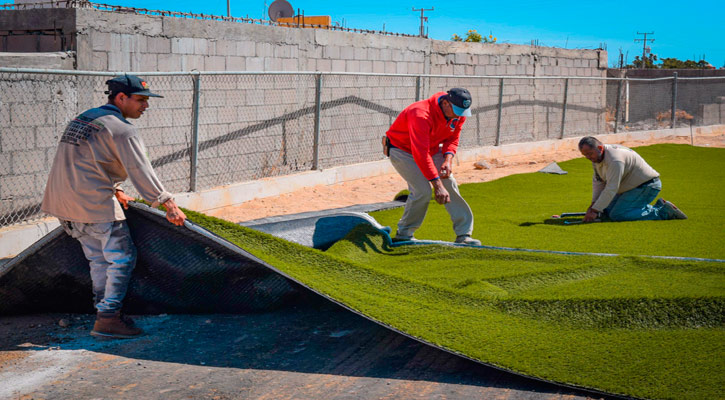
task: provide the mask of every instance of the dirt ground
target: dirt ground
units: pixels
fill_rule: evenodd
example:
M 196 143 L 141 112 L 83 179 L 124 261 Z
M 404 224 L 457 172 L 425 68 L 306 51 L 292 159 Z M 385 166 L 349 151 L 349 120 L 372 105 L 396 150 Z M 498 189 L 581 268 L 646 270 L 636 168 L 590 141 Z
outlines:
M 392 201 L 395 195 L 408 187 L 397 173 L 382 176 L 360 179 L 333 185 L 321 185 L 277 196 L 257 199 L 245 202 L 238 205 L 207 211 L 207 214 L 233 222 L 241 222 L 274 216 L 345 207 L 355 205 Z M 459 183 L 472 183 L 489 181 L 510 175 L 538 171 L 551 162 L 561 162 L 582 156 L 575 147 L 571 149 L 538 155 L 516 156 L 485 160 L 491 169 L 476 169 L 473 163 L 454 164 L 454 175 Z M 703 136 L 695 138 L 695 146 L 725 147 L 725 135 Z M 628 141 L 621 143 L 626 146 L 633 147 L 657 143 L 676 143 L 689 144 L 691 139 L 684 136 L 654 141 Z

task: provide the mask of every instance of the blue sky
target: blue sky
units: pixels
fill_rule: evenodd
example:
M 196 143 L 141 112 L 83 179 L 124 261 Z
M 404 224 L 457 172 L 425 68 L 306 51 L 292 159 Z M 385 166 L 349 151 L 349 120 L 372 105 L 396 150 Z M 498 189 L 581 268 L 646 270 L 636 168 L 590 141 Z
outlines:
M 467 30 L 474 29 L 483 34 L 491 33 L 498 38 L 499 43 L 528 44 L 537 39 L 540 45 L 578 49 L 590 49 L 605 45 L 608 51 L 610 67 L 617 62 L 620 48 L 630 62 L 642 52 L 642 43 L 635 43 L 634 38 L 643 38 L 636 32 L 654 32 L 654 42 L 647 45 L 661 58 L 670 57 L 699 60 L 703 57 L 717 68 L 725 66 L 725 0 L 704 0 L 689 2 L 664 0 L 647 2 L 618 0 L 594 2 L 584 0 L 576 1 L 523 0 L 509 1 L 439 1 L 435 0 L 391 1 L 372 0 L 354 1 L 288 0 L 295 10 L 300 9 L 307 15 L 330 15 L 333 22 L 344 23 L 345 27 L 382 30 L 384 24 L 387 31 L 414 34 L 419 32 L 420 12 L 413 12 L 411 8 L 435 8 L 426 12 L 429 37 L 448 41 L 454 33 L 464 36 Z M 226 0 L 197 1 L 183 0 L 106 0 L 111 4 L 145 8 L 225 15 L 227 8 Z M 231 16 L 266 18 L 265 4 L 270 5 L 272 0 L 230 1 Z

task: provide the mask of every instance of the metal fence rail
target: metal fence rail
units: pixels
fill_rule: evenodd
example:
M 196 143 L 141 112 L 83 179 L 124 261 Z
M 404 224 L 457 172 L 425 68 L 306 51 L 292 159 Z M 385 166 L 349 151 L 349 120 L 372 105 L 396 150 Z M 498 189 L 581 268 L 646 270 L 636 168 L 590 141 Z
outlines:
M 151 99 L 151 108 L 139 119 L 133 121 L 145 142 L 151 163 L 169 192 L 199 191 L 231 183 L 383 159 L 379 141 L 400 111 L 411 103 L 456 86 L 468 88 L 473 96 L 472 114 L 462 129 L 461 148 L 467 148 L 636 130 L 725 123 L 725 78 L 669 78 L 652 80 L 617 78 L 502 76 L 466 76 L 289 72 L 159 72 L 138 74 L 149 80 L 152 90 L 166 97 Z M 39 206 L 61 131 L 76 114 L 105 103 L 105 81 L 117 73 L 0 68 L 0 179 L 0 227 L 40 217 Z M 126 190 L 137 195 L 129 183 Z

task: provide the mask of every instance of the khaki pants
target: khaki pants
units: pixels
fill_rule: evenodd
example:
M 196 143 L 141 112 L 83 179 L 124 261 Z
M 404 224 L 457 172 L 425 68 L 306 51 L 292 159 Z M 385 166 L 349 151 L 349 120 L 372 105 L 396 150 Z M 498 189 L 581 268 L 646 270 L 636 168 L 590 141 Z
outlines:
M 415 231 L 422 225 L 432 194 L 432 188 L 430 183 L 425 177 L 415 162 L 412 155 L 397 148 L 391 148 L 390 153 L 390 160 L 397 172 L 406 180 L 410 194 L 406 202 L 404 213 L 399 222 L 396 237 L 403 238 L 413 237 Z M 449 193 L 451 202 L 444 205 L 451 218 L 456 236 L 472 234 L 474 218 L 469 206 L 460 194 L 457 183 L 452 175 L 447 179 L 441 179 L 444 186 Z M 433 156 L 434 165 L 439 170 L 446 157 L 440 152 Z

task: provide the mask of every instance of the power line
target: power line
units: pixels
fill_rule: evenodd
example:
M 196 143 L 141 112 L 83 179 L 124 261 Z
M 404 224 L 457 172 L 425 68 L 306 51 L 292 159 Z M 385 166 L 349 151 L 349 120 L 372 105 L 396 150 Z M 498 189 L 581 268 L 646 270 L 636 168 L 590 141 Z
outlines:
M 635 42 L 643 42 L 643 50 L 641 64 L 643 69 L 646 68 L 645 60 L 646 56 L 647 48 L 647 41 L 654 42 L 655 39 L 647 39 L 647 35 L 652 35 L 655 33 L 653 32 L 647 32 L 643 33 L 637 32 L 637 35 L 644 35 L 644 39 L 634 39 Z
M 419 9 L 415 9 L 413 6 L 412 10 L 415 11 L 420 11 L 420 21 L 421 19 L 420 26 L 420 37 L 426 37 L 425 31 L 424 24 L 428 19 L 428 17 L 425 17 L 424 14 L 425 11 L 433 11 L 435 7 L 431 7 L 431 9 L 425 9 L 423 8 Z

